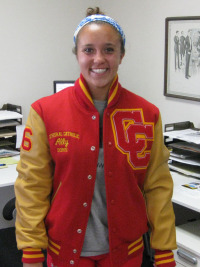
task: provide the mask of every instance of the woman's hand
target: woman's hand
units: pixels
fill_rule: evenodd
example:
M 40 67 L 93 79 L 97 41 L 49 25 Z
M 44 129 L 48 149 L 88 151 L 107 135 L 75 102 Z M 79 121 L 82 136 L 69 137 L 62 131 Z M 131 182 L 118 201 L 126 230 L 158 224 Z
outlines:
M 42 262 L 40 263 L 23 263 L 23 267 L 43 267 L 43 263 Z

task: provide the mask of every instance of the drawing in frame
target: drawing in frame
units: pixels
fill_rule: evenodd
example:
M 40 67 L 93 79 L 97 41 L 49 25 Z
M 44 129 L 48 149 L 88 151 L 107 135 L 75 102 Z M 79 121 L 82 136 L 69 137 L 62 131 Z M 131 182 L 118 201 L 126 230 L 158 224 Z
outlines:
M 53 89 L 54 87 L 54 93 L 56 93 L 66 88 L 74 85 L 75 81 L 69 80 L 71 81 L 56 80 L 57 81 L 53 81 L 53 86 L 54 84 Z
M 164 91 L 164 95 L 166 96 L 185 99 L 197 101 L 200 101 L 200 17 L 169 17 L 165 19 L 165 68 Z

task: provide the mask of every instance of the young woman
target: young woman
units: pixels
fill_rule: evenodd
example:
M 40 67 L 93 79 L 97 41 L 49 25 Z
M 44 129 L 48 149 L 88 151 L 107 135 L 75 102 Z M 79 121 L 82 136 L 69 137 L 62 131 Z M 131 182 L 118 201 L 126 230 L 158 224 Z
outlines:
M 39 100 L 32 104 L 21 147 L 21 159 L 17 168 L 19 175 L 15 185 L 17 215 L 16 224 L 16 233 L 18 248 L 23 250 L 23 267 L 41 267 L 44 259 L 42 250 L 47 248 L 48 260 L 48 266 L 65 267 L 69 266 L 84 267 L 138 267 L 142 265 L 143 245 L 143 234 L 151 228 L 151 245 L 155 252 L 155 266 L 171 267 L 175 266 L 172 250 L 176 248 L 174 218 L 171 200 L 173 184 L 167 164 L 168 152 L 163 142 L 161 117 L 158 108 L 140 97 L 123 88 L 118 81 L 117 72 L 125 53 L 125 37 L 123 31 L 117 22 L 101 13 L 98 9 L 89 9 L 89 14 L 79 25 L 74 35 L 75 52 L 80 68 L 81 73 L 74 86 L 51 96 Z

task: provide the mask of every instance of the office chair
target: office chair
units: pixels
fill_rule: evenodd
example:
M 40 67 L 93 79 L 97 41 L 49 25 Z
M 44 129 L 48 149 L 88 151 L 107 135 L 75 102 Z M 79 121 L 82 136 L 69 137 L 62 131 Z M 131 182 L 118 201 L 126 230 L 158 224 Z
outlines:
M 10 228 L 1 229 L 0 232 L 0 266 L 5 267 L 22 267 L 21 259 L 22 253 L 22 252 L 17 249 L 16 241 L 15 236 L 15 227 L 8 227 Z M 10 221 L 15 218 L 15 198 L 11 199 L 11 201 L 10 199 L 4 207 L 2 212 L 4 219 Z
M 15 227 L 9 227 L 11 228 L 1 229 L 0 232 L 0 266 L 3 267 L 22 267 L 21 256 L 22 258 L 22 252 L 17 249 L 17 247 L 15 235 Z M 3 209 L 3 216 L 5 220 L 10 221 L 16 218 L 15 199 L 16 198 L 13 198 L 7 202 Z M 46 261 L 43 263 L 43 267 L 47 267 Z M 44 251 L 46 257 L 46 250 L 45 252 Z
M 3 211 L 3 215 L 4 219 L 9 221 L 13 219 L 14 219 L 16 214 L 14 213 L 16 212 L 15 207 L 15 198 L 12 198 L 12 199 L 8 201 L 6 205 L 4 207 Z

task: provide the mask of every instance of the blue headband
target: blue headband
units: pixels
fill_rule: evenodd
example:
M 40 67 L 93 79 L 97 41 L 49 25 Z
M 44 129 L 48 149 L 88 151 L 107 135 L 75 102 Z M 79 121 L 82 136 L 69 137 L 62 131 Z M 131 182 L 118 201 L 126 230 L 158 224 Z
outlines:
M 95 14 L 97 15 L 92 15 L 87 17 L 82 20 L 76 29 L 74 35 L 74 43 L 76 43 L 76 39 L 79 32 L 82 28 L 83 27 L 87 24 L 91 22 L 100 21 L 102 21 L 108 23 L 114 27 L 120 34 L 123 40 L 123 44 L 125 45 L 125 36 L 123 31 L 119 24 L 113 19 L 107 16 L 99 14 Z

